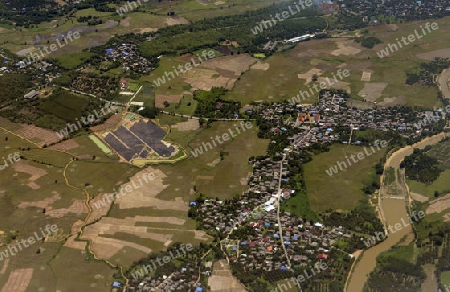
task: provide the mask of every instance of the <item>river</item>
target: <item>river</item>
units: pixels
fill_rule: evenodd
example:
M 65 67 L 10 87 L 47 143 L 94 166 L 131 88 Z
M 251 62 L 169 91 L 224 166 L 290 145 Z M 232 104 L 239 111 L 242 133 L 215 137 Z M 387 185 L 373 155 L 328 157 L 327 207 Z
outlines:
M 363 290 L 364 285 L 368 278 L 369 273 L 375 269 L 377 256 L 388 250 L 397 243 L 406 235 L 412 233 L 411 225 L 405 227 L 402 225 L 402 229 L 393 233 L 389 233 L 389 237 L 383 242 L 364 251 L 361 255 L 353 270 L 345 292 L 359 292 Z M 403 197 L 402 199 L 396 198 L 379 198 L 379 205 L 382 215 L 384 224 L 393 226 L 397 223 L 402 223 L 402 218 L 407 223 L 408 215 L 406 207 L 405 195 L 407 187 L 402 180 L 396 180 L 401 187 L 399 189 L 399 197 Z M 430 137 L 428 137 L 413 145 L 405 147 L 393 153 L 386 161 L 384 168 L 393 167 L 397 173 L 400 164 L 406 156 L 412 154 L 414 148 L 422 149 L 427 146 L 437 143 L 450 133 L 443 133 Z M 385 193 L 382 187 L 380 191 L 380 197 Z

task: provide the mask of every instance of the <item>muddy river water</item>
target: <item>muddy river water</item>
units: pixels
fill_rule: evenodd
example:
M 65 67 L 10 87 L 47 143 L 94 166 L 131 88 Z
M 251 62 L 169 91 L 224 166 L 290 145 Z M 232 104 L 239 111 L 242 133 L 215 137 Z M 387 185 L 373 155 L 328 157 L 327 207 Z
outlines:
M 390 225 L 394 226 L 395 224 L 400 223 L 402 228 L 397 231 L 393 228 L 394 233 L 389 232 L 389 236 L 385 241 L 370 248 L 362 253 L 358 262 L 355 266 L 349 280 L 346 291 L 349 292 L 361 292 L 368 277 L 369 273 L 375 269 L 377 256 L 388 250 L 397 243 L 406 235 L 412 232 L 412 227 L 408 224 L 403 224 L 403 222 L 409 223 L 406 202 L 404 198 L 385 198 L 380 200 L 380 208 L 382 211 L 386 226 Z M 386 162 L 385 169 L 390 166 L 397 170 L 400 164 L 406 156 L 412 154 L 414 148 L 418 148 L 422 149 L 427 146 L 437 143 L 446 136 L 450 136 L 449 133 L 443 133 L 426 138 L 415 144 L 401 149 L 393 153 Z M 405 195 L 404 192 L 405 187 L 402 181 L 398 182 L 402 184 L 400 197 Z M 383 195 L 383 189 L 380 194 Z

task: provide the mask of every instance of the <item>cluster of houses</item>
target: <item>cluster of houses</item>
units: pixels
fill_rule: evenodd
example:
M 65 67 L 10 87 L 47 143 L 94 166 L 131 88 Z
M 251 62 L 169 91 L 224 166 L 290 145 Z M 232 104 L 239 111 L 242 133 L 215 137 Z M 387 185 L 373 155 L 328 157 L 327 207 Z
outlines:
M 301 268 L 321 260 L 326 261 L 334 243 L 343 237 L 352 238 L 351 234 L 346 232 L 342 227 L 328 227 L 318 222 L 313 223 L 294 216 L 287 212 L 280 212 L 279 219 L 277 212 L 278 204 L 295 196 L 295 190 L 284 188 L 278 191 L 278 183 L 280 178 L 286 182 L 289 178 L 290 172 L 280 167 L 280 161 L 276 161 L 271 157 L 253 160 L 253 173 L 249 181 L 249 190 L 239 197 L 229 201 L 222 201 L 216 198 L 197 202 L 191 202 L 191 207 L 197 209 L 196 218 L 201 228 L 211 234 L 219 235 L 226 238 L 222 243 L 230 262 L 243 265 L 247 271 L 259 270 L 264 271 L 288 270 L 290 268 Z M 246 232 L 233 232 L 246 227 Z M 288 161 L 282 161 L 281 164 L 286 165 Z
M 280 215 L 282 234 L 279 233 L 279 225 L 277 215 L 274 211 L 265 212 L 261 219 L 245 223 L 256 232 L 244 239 L 236 238 L 226 239 L 224 242 L 230 262 L 238 263 L 246 267 L 247 271 L 258 270 L 267 271 L 284 270 L 289 270 L 289 262 L 293 269 L 306 267 L 312 263 L 320 261 L 326 261 L 333 246 L 340 238 L 345 237 L 351 238 L 351 234 L 346 234 L 342 227 L 326 227 L 319 223 L 312 224 L 285 212 Z M 287 262 L 283 247 L 284 243 L 289 260 Z
M 140 55 L 138 48 L 135 44 L 128 43 L 124 43 L 120 45 L 117 45 L 113 48 L 106 49 L 105 54 L 105 60 L 115 62 L 119 61 L 122 62 L 122 70 L 125 72 L 130 70 L 135 72 L 139 74 L 145 74 L 154 69 L 150 61 Z
M 386 15 L 390 15 L 401 18 L 410 19 L 424 19 L 441 15 L 450 10 L 450 3 L 446 0 L 432 0 L 400 1 L 371 0 L 355 0 L 349 5 L 339 1 L 339 10 L 343 13 L 350 13 L 363 16 L 365 19 L 369 19 L 382 10 Z
M 448 119 L 448 115 L 443 108 L 432 111 L 417 111 L 403 110 L 393 107 L 394 108 L 375 107 L 368 109 L 362 110 L 347 106 L 345 98 L 339 93 L 332 93 L 326 90 L 320 97 L 318 103 L 311 105 L 306 105 L 287 103 L 276 103 L 269 105 L 260 105 L 259 108 L 262 118 L 274 125 L 271 131 L 274 134 L 285 131 L 290 127 L 298 129 L 298 133 L 289 138 L 291 145 L 295 148 L 305 148 L 310 146 L 315 143 L 320 143 L 325 144 L 337 141 L 347 144 L 348 140 L 343 140 L 335 131 L 336 127 L 348 127 L 349 130 L 356 131 L 363 129 L 372 129 L 386 132 L 390 131 L 397 132 L 404 138 L 416 138 L 420 136 L 425 132 L 431 131 L 437 121 L 444 119 Z M 361 144 L 361 141 L 355 140 L 350 143 L 357 145 Z
M 162 275 L 154 277 L 147 277 L 141 280 L 131 280 L 125 291 L 128 292 L 144 292 L 167 291 L 191 291 L 200 292 L 204 291 L 203 287 L 198 283 L 198 275 L 199 269 L 194 267 L 194 263 L 187 263 L 182 265 L 169 275 Z M 209 276 L 212 270 L 212 262 L 206 262 L 202 269 L 202 274 Z

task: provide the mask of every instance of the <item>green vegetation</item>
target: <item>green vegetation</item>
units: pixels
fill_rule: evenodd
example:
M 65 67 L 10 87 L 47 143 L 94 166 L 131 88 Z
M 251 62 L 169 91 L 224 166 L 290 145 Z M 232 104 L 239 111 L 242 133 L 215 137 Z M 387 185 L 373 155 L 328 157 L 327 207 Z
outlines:
M 220 98 L 227 92 L 224 88 L 212 88 L 211 91 L 201 91 L 194 93 L 194 99 L 198 102 L 197 107 L 195 111 L 195 115 L 207 118 L 226 118 L 230 119 L 234 118 L 234 115 L 239 113 L 241 107 L 240 103 L 236 102 L 227 102 Z
M 75 122 L 76 119 L 81 117 L 81 116 L 88 104 L 87 98 L 73 94 L 63 90 L 54 93 L 51 97 L 40 103 L 40 109 L 59 118 L 68 122 Z
M 406 84 L 412 85 L 417 84 L 429 86 L 435 85 L 435 77 L 437 74 L 441 74 L 442 70 L 450 67 L 450 59 L 446 58 L 440 58 L 436 57 L 433 61 L 426 63 L 421 63 L 418 68 L 414 68 L 408 71 L 407 74 Z
M 382 41 L 376 37 L 370 36 L 372 37 L 366 37 L 358 38 L 354 41 L 358 42 L 364 47 L 371 49 L 376 45 L 380 43 L 382 43 Z
M 331 176 L 327 175 L 326 170 L 335 165 L 339 161 L 345 161 L 345 156 L 355 155 L 363 149 L 360 147 L 335 144 L 331 146 L 329 152 L 319 154 L 313 157 L 313 161 L 304 165 L 305 173 L 305 180 L 312 209 L 318 211 L 330 209 L 352 209 L 361 200 L 366 198 L 362 190 L 367 185 L 372 185 L 372 182 L 376 180 L 377 176 L 374 167 L 380 160 L 385 155 L 384 151 L 378 151 L 362 160 L 341 171 Z
M 28 92 L 32 85 L 30 77 L 25 74 L 5 74 L 0 77 L 0 88 L 2 88 L 0 95 L 0 102 L 1 104 L 18 99 L 22 100 L 24 95 Z
M 438 178 L 442 171 L 438 166 L 438 161 L 436 158 L 429 156 L 423 151 L 418 149 L 414 149 L 414 153 L 406 157 L 402 165 L 405 169 L 405 174 L 406 178 L 427 184 L 430 184 Z
M 85 51 L 81 52 L 72 54 L 65 54 L 49 60 L 51 61 L 62 67 L 67 70 L 74 69 L 85 63 L 85 61 L 89 60 L 91 57 L 95 56 L 95 54 L 90 52 Z
M 413 246 L 412 242 L 409 246 L 399 247 L 395 247 L 394 250 L 387 252 L 377 257 L 377 267 L 370 275 L 366 285 L 370 289 L 376 289 L 382 291 L 419 291 L 422 283 L 425 278 L 425 273 L 422 267 L 414 262 L 412 259 L 412 252 Z M 391 289 L 395 286 L 395 290 Z

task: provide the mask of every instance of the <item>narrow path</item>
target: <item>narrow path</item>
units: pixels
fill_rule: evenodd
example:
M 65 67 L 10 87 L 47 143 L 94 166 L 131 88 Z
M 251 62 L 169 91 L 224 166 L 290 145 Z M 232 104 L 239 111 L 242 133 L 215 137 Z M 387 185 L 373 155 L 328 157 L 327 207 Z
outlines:
M 278 186 L 277 201 L 277 218 L 279 230 L 279 235 L 286 259 L 288 263 L 288 269 L 292 270 L 291 269 L 291 264 L 286 248 L 283 237 L 282 231 L 282 227 L 280 219 L 280 202 L 282 191 L 281 187 L 282 175 L 283 167 L 283 163 L 287 155 L 283 155 L 283 159 L 280 162 L 280 169 Z

